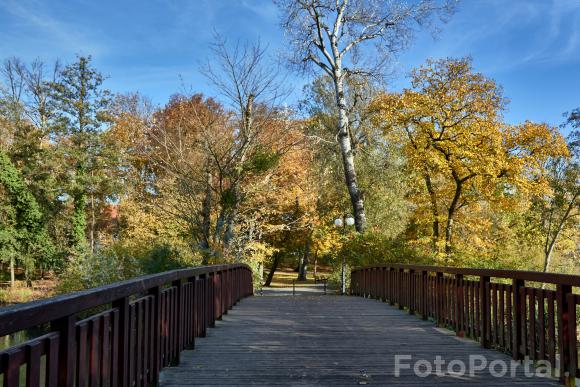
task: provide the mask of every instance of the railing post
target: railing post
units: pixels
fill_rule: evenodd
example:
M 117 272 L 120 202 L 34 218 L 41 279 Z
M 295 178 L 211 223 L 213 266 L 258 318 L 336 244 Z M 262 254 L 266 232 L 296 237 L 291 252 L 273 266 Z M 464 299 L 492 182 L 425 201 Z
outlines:
M 512 333 L 512 357 L 515 361 L 521 359 L 522 332 L 522 318 L 525 314 L 525 299 L 521 300 L 519 289 L 525 286 L 525 282 L 517 279 L 512 279 L 512 314 L 512 322 L 513 326 Z
M 570 313 L 573 306 L 568 303 L 569 299 L 568 295 L 572 293 L 572 287 L 568 285 L 557 285 L 556 292 L 556 300 L 558 307 L 558 346 L 560 358 L 559 367 L 559 378 L 564 384 L 574 380 L 575 376 L 575 370 L 573 375 L 568 372 L 570 357 L 570 350 L 569 346 L 570 342 L 569 337 L 572 333 L 570 329 L 571 326 L 570 321 Z
M 198 317 L 200 328 L 200 337 L 206 337 L 207 323 L 207 296 L 206 275 L 201 273 L 198 278 L 199 287 L 200 293 L 199 298 L 200 304 L 198 310 L 200 312 Z
M 58 386 L 71 387 L 74 385 L 74 374 L 76 355 L 76 315 L 70 315 L 63 318 L 51 322 L 51 330 L 59 332 L 58 363 Z
M 383 302 L 385 301 L 386 297 L 386 289 L 385 291 L 386 286 L 385 269 L 384 267 L 380 267 L 379 270 L 379 299 Z
M 428 272 L 424 270 L 421 273 L 421 313 L 423 321 L 428 319 L 428 307 L 427 309 L 428 301 L 428 291 L 427 293 L 428 285 Z
M 226 278 L 227 271 L 223 269 L 220 273 L 220 300 L 221 304 L 220 309 L 220 317 L 221 319 L 224 314 L 227 314 L 227 307 L 226 303 L 227 293 L 227 276 Z
M 441 327 L 444 325 L 443 305 L 442 300 L 444 285 L 443 281 L 444 277 L 443 272 L 437 272 L 436 274 L 435 295 L 434 299 L 435 305 L 437 325 Z
M 153 355 L 153 361 L 151 373 L 154 380 L 158 377 L 160 369 L 161 357 L 161 332 L 162 328 L 161 321 L 161 305 L 160 301 L 161 297 L 161 288 L 157 286 L 148 290 L 148 294 L 153 297 L 152 307 L 153 321 L 154 326 L 152 327 L 153 341 L 153 349 L 152 347 Z
M 403 300 L 404 296 L 403 281 L 403 277 L 404 269 L 400 268 L 397 271 L 397 289 L 398 297 L 397 295 L 398 301 L 397 299 L 398 304 L 398 308 L 399 310 L 403 310 L 404 309 Z
M 209 273 L 209 284 L 208 282 L 209 290 L 208 304 L 209 314 L 209 327 L 215 327 L 215 274 L 216 273 L 213 272 Z
M 117 382 L 119 387 L 126 386 L 128 385 L 128 376 L 129 368 L 128 364 L 129 360 L 129 337 L 130 333 L 129 326 L 129 297 L 124 297 L 117 300 L 112 303 L 113 308 L 117 308 L 119 312 L 119 317 L 118 347 L 117 366 L 118 377 Z
M 190 286 L 191 290 L 190 303 L 191 310 L 185 312 L 190 314 L 190 320 L 191 320 L 189 329 L 192 331 L 187 333 L 191 336 L 191 341 L 187 349 L 193 350 L 195 347 L 195 340 L 197 324 L 196 318 L 196 311 L 197 303 L 196 299 L 197 295 L 196 282 L 196 276 L 187 277 L 187 281 Z
M 368 281 L 367 278 L 367 270 L 366 268 L 362 268 L 360 273 L 361 277 L 361 284 L 360 295 L 364 298 L 366 297 Z
M 372 294 L 374 299 L 380 299 L 380 289 L 381 285 L 380 274 L 380 269 L 376 267 L 372 269 L 372 285 L 373 283 Z
M 463 337 L 465 334 L 464 329 L 464 302 L 463 279 L 463 274 L 456 274 L 455 278 L 456 282 L 456 291 L 455 314 L 456 336 Z
M 387 283 L 388 291 L 388 300 L 390 305 L 394 305 L 395 304 L 394 297 L 394 291 L 395 287 L 394 280 L 394 268 L 390 267 L 388 269 L 387 276 L 388 280 L 387 278 L 388 285 Z
M 414 270 L 410 268 L 409 273 L 409 279 L 407 285 L 408 290 L 407 291 L 408 309 L 408 313 L 412 316 L 415 312 L 413 305 L 414 303 L 414 290 L 413 282 Z
M 487 348 L 489 347 L 489 343 L 488 338 L 489 334 L 490 310 L 490 300 L 488 288 L 490 281 L 490 276 L 481 276 L 480 279 L 480 329 L 481 332 L 480 341 L 482 347 Z
M 183 332 L 183 322 L 182 287 L 182 283 L 181 279 L 172 282 L 172 286 L 176 287 L 175 298 L 176 296 L 177 313 L 175 314 L 177 319 L 175 323 L 176 331 L 176 344 L 177 351 L 174 360 L 173 360 L 175 364 L 179 364 L 180 360 L 180 353 L 183 348 L 182 344 Z
M 210 277 L 212 278 L 213 288 L 213 301 L 212 299 L 213 305 L 213 325 L 211 326 L 215 326 L 215 321 L 219 319 L 220 318 L 219 309 L 219 274 L 220 273 L 216 272 Z
M 576 371 L 578 364 L 578 352 L 576 330 L 577 332 L 577 324 L 576 320 L 577 316 L 576 311 L 576 295 L 572 293 L 567 293 L 567 300 L 569 316 L 568 321 L 569 321 L 568 326 L 569 334 L 568 336 L 569 340 L 568 349 L 569 347 L 568 363 L 569 381 L 565 382 L 570 382 L 575 380 L 576 375 Z M 572 383 L 568 383 L 572 385 Z

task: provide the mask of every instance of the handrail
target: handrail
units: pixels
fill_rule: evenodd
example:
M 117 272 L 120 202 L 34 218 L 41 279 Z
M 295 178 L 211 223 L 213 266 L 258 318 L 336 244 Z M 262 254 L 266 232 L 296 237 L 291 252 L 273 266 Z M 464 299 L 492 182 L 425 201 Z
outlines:
M 143 276 L 91 289 L 0 309 L 0 336 L 48 324 L 51 332 L 45 335 L 14 346 L 0 352 L 0 370 L 4 386 L 18 386 L 20 382 L 20 367 L 26 364 L 26 385 L 38 385 L 41 373 L 45 375 L 47 386 L 63 386 L 84 385 L 89 379 L 93 385 L 129 386 L 155 383 L 161 368 L 179 361 L 179 353 L 184 349 L 193 347 L 195 337 L 204 336 L 207 329 L 240 299 L 253 294 L 251 269 L 243 264 L 196 267 Z M 99 307 L 100 313 L 95 312 L 86 319 L 78 321 L 79 313 Z M 43 355 L 47 360 L 41 362 Z
M 573 293 L 573 287 L 580 287 L 580 276 L 572 275 L 526 271 L 444 267 L 422 265 L 390 264 L 356 268 L 351 272 L 351 294 L 381 300 L 407 310 L 411 314 L 419 314 L 424 320 L 433 319 L 440 326 L 455 330 L 458 336 L 468 336 L 479 341 L 483 347 L 496 349 L 511 353 L 514 359 L 519 360 L 526 357 L 535 361 L 548 361 L 564 383 L 580 376 L 578 365 L 578 344 L 577 309 L 580 305 L 580 295 Z M 556 290 L 530 286 L 529 282 L 555 285 Z
M 418 271 L 437 272 L 448 274 L 457 274 L 467 276 L 483 276 L 508 279 L 514 279 L 533 282 L 567 285 L 576 287 L 580 287 L 580 275 L 576 275 L 553 273 L 547 273 L 532 271 L 499 269 L 467 268 L 428 265 L 394 264 L 389 264 L 387 265 L 374 265 L 369 267 L 378 268 L 392 268 Z M 365 269 L 365 267 L 352 269 L 357 270 Z

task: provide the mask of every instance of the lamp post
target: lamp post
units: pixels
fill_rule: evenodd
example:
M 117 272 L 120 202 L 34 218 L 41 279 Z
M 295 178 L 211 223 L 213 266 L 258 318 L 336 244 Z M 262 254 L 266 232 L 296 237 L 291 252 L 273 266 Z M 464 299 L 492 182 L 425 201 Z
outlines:
M 341 228 L 341 233 L 342 231 L 343 236 L 346 236 L 347 230 L 347 226 L 349 227 L 353 226 L 355 222 L 353 217 L 349 216 L 342 216 L 344 217 L 335 219 L 334 224 L 337 228 Z M 342 256 L 341 269 L 341 295 L 346 295 L 346 256 L 343 252 Z

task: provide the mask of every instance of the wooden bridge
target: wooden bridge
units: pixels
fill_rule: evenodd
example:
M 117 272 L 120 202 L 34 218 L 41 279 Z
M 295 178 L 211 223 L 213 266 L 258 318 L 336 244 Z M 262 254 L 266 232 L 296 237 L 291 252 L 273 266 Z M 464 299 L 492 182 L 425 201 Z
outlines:
M 77 293 L 2 309 L 0 313 L 0 336 L 32 328 L 44 331 L 40 336 L 0 352 L 0 378 L 2 386 L 143 386 L 159 384 L 166 386 L 203 385 L 351 385 L 427 384 L 538 385 L 573 384 L 578 376 L 577 316 L 580 299 L 574 288 L 580 287 L 580 277 L 530 272 L 397 265 L 355 269 L 351 276 L 351 296 L 307 295 L 303 296 L 247 297 L 253 294 L 251 270 L 245 265 L 225 265 L 178 270 L 139 278 Z M 536 367 L 530 367 L 525 358 L 531 359 Z

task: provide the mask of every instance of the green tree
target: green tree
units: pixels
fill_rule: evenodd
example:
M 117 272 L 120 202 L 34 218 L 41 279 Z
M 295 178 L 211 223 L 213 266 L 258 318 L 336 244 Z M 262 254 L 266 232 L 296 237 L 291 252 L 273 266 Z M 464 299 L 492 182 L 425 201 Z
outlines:
M 63 68 L 57 81 L 52 84 L 54 101 L 57 112 L 54 121 L 59 139 L 58 144 L 66 164 L 72 168 L 68 171 L 68 195 L 72 198 L 73 208 L 71 219 L 70 242 L 71 252 L 79 256 L 88 251 L 94 252 L 96 240 L 97 214 L 99 203 L 104 201 L 99 199 L 99 189 L 108 180 L 103 172 L 108 156 L 102 141 L 102 128 L 107 119 L 107 110 L 110 105 L 109 91 L 102 88 L 104 78 L 91 64 L 91 57 L 79 56 L 77 61 Z
M 18 251 L 25 268 L 26 283 L 30 283 L 35 265 L 37 263 L 50 258 L 54 252 L 52 243 L 46 229 L 41 209 L 26 185 L 20 173 L 5 152 L 0 151 L 0 182 L 8 196 L 11 205 L 10 214 L 14 228 L 10 230 L 4 226 L 0 233 L 0 241 L 3 245 L 2 250 L 10 250 L 11 264 L 12 268 L 14 264 L 14 252 Z

